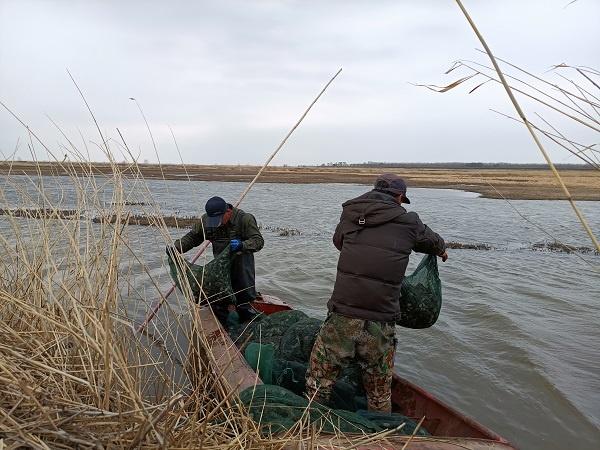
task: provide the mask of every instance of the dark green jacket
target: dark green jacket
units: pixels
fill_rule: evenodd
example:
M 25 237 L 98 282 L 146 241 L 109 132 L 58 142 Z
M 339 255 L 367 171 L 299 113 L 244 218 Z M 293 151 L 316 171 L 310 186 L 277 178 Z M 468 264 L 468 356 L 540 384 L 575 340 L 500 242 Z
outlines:
M 199 245 L 205 240 L 211 241 L 214 255 L 220 254 L 229 244 L 232 239 L 242 240 L 242 249 L 233 260 L 231 274 L 233 290 L 236 294 L 236 299 L 238 304 L 249 302 L 256 298 L 255 281 L 255 266 L 253 253 L 262 249 L 264 245 L 264 241 L 253 215 L 237 208 L 233 208 L 232 216 L 226 225 L 215 228 L 206 228 L 206 214 L 193 226 L 191 231 L 173 244 L 182 254 Z

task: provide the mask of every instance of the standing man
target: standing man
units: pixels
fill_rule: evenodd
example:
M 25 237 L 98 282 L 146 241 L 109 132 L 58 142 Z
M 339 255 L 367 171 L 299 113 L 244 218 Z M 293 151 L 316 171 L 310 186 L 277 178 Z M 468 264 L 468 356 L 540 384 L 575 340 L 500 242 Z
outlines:
M 406 196 L 406 185 L 403 179 L 393 174 L 383 174 L 377 178 L 373 190 L 342 204 L 343 211 L 332 241 L 340 253 L 334 290 L 328 304 L 329 314 L 318 335 L 311 353 L 307 378 L 307 395 L 321 403 L 327 403 L 334 384 L 341 370 L 355 359 L 362 369 L 363 382 L 370 411 L 391 412 L 391 384 L 396 344 L 395 333 L 395 324 L 401 313 L 399 304 L 400 290 L 411 251 L 437 255 L 445 262 L 448 257 L 443 239 L 421 222 L 416 212 L 407 212 L 400 204 L 411 202 Z
M 179 253 L 184 253 L 199 245 L 205 240 L 211 240 L 213 251 L 215 257 L 228 247 L 236 254 L 232 262 L 231 271 L 231 280 L 236 299 L 237 309 L 242 319 L 250 311 L 248 304 L 256 298 L 254 252 L 260 251 L 264 245 L 264 241 L 253 215 L 233 206 L 220 197 L 215 196 L 209 199 L 205 206 L 206 212 L 185 236 L 175 241 L 173 246 Z M 217 305 L 212 305 L 218 318 L 223 324 L 229 311 L 233 305 Z M 167 252 L 171 251 L 169 246 Z

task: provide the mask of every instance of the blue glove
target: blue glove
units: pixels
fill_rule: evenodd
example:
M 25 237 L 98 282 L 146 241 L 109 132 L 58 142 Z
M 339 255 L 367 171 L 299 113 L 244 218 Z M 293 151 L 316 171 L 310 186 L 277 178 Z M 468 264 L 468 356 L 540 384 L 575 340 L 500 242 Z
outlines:
M 241 251 L 243 247 L 243 242 L 237 239 L 234 239 L 230 241 L 230 250 L 234 252 Z

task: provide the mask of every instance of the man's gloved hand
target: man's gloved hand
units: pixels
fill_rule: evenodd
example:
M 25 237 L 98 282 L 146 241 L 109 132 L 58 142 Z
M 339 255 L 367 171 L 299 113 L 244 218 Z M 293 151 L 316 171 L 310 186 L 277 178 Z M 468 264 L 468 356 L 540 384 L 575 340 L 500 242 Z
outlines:
M 446 262 L 446 261 L 448 258 L 448 254 L 446 250 L 444 250 L 444 252 L 438 255 L 442 260 L 442 262 Z
M 243 242 L 237 239 L 234 239 L 230 241 L 230 250 L 234 252 L 241 251 L 243 247 Z

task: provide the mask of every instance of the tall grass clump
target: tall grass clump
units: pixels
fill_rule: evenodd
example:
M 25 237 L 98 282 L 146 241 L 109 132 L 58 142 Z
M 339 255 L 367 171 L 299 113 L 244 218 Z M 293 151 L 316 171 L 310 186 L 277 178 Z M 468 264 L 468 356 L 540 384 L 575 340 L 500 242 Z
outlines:
M 127 222 L 127 205 L 133 184 L 153 209 L 155 241 L 168 242 L 169 237 L 150 192 L 141 178 L 125 181 L 116 165 L 110 176 L 95 176 L 91 164 L 82 161 L 63 165 L 71 175 L 54 182 L 49 177 L 2 176 L 0 194 L 0 208 L 27 207 L 58 211 L 68 205 L 81 220 L 64 219 L 60 214 L 31 217 L 3 215 L 0 220 L 0 441 L 9 448 L 28 446 L 32 448 L 209 448 L 214 447 L 245 448 L 264 445 L 255 426 L 239 408 L 210 363 L 210 350 L 201 331 L 196 333 L 195 352 L 204 352 L 204 364 L 194 364 L 195 375 L 191 378 L 185 341 L 195 327 L 193 307 L 180 300 L 145 336 L 133 332 L 137 311 L 143 312 L 165 284 L 155 273 L 168 273 L 161 263 L 150 269 L 143 247 Z M 95 223 L 87 218 L 108 215 L 117 220 Z M 87 168 L 84 175 L 75 175 L 75 166 Z
M 211 449 L 316 448 L 319 429 L 306 418 L 284 433 L 268 436 L 239 403 L 236 386 L 230 386 L 225 375 L 230 365 L 216 364 L 211 337 L 204 332 L 200 309 L 193 301 L 188 279 L 179 280 L 183 293 L 177 289 L 167 302 L 164 292 L 172 283 L 163 250 L 181 230 L 169 230 L 164 215 L 121 132 L 117 129 L 119 140 L 105 137 L 85 97 L 73 79 L 98 131 L 101 143 L 96 145 L 110 163 L 110 171 L 98 169 L 67 135 L 55 124 L 66 143 L 59 144 L 61 159 L 2 101 L 0 105 L 28 131 L 30 151 L 35 160 L 36 148 L 42 147 L 57 170 L 48 177 L 34 160 L 37 176 L 16 173 L 8 160 L 0 163 L 4 175 L 0 175 L 0 396 L 0 448 L 146 448 Z M 326 444 L 331 448 L 348 448 L 386 438 L 393 430 L 379 434 L 358 436 L 328 435 Z M 319 93 L 240 197 L 240 202 L 262 172 L 338 74 L 341 68 Z M 158 304 L 166 305 L 150 324 L 147 311 Z M 145 217 L 149 223 L 136 227 L 134 217 Z M 118 152 L 129 162 L 116 164 L 114 155 Z M 163 179 L 159 189 L 170 189 Z M 199 262 L 207 263 L 206 252 Z

